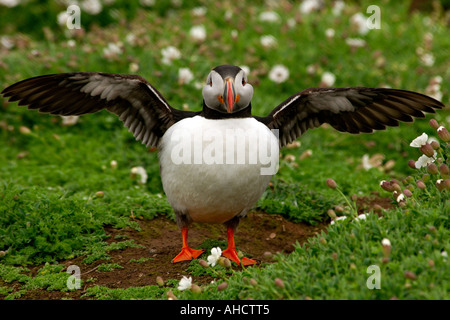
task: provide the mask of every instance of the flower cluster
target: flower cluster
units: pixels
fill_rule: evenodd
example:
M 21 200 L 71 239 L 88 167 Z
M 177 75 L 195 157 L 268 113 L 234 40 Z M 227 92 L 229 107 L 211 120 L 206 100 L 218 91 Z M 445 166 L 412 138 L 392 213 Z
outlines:
M 326 181 L 327 186 L 332 189 L 337 190 L 338 192 L 343 198 L 346 202 L 348 206 L 347 209 L 351 211 L 348 213 L 354 218 L 350 221 L 357 221 L 366 220 L 368 213 L 364 213 L 358 214 L 358 210 L 354 201 L 357 199 L 353 195 L 351 199 L 353 203 L 344 195 L 337 184 L 334 180 L 329 178 Z M 327 213 L 332 220 L 330 225 L 334 225 L 336 222 L 345 220 L 347 217 L 346 215 L 336 216 L 336 212 L 342 213 L 346 211 L 346 208 L 340 205 L 335 206 L 335 210 L 331 209 L 328 210 Z
M 431 138 L 425 133 L 414 139 L 410 144 L 411 147 L 419 149 L 422 154 L 417 161 L 411 160 L 407 163 L 411 168 L 417 170 L 415 177 L 409 176 L 400 181 L 396 179 L 384 180 L 380 181 L 380 187 L 385 190 L 392 193 L 394 199 L 400 207 L 404 207 L 409 203 L 413 205 L 422 201 L 422 197 L 436 196 L 444 201 L 448 200 L 448 196 L 450 189 L 450 170 L 448 164 L 448 153 L 450 146 L 450 133 L 445 127 L 440 125 L 435 119 L 431 119 L 429 124 L 436 132 L 441 144 L 437 138 Z M 329 188 L 334 189 L 340 193 L 347 203 L 350 213 L 353 217 L 352 221 L 357 220 L 366 220 L 367 214 L 358 214 L 356 206 L 344 195 L 335 181 L 327 178 L 326 183 Z M 345 215 L 338 216 L 336 212 L 342 214 L 346 209 L 341 206 L 336 206 L 335 210 L 331 209 L 327 212 L 332 220 L 331 224 L 344 220 L 348 217 Z M 383 208 L 379 207 L 373 210 L 378 211 Z M 357 199 L 352 197 L 353 202 Z
M 414 139 L 410 144 L 410 146 L 415 148 L 419 148 L 423 155 L 414 163 L 414 167 L 418 169 L 422 167 L 425 167 L 432 163 L 436 160 L 437 154 L 436 150 L 440 147 L 439 143 L 435 140 L 430 140 L 427 134 L 423 133 L 422 135 Z M 411 167 L 413 163 L 410 163 Z
M 408 165 L 413 169 L 418 170 L 416 179 L 410 175 L 401 181 L 394 179 L 388 181 L 382 180 L 379 185 L 385 190 L 392 193 L 395 200 L 400 206 L 404 206 L 410 197 L 413 201 L 417 201 L 415 195 L 420 195 L 418 190 L 424 190 L 428 195 L 432 185 L 440 192 L 450 191 L 450 183 L 448 161 L 448 153 L 450 138 L 450 134 L 444 126 L 440 126 L 436 120 L 432 118 L 430 125 L 436 132 L 438 137 L 442 143 L 436 138 L 431 138 L 425 133 L 414 139 L 410 144 L 411 147 L 419 149 L 422 154 L 417 161 L 409 160 Z
M 161 50 L 162 60 L 161 60 L 163 64 L 169 65 L 172 64 L 172 61 L 177 60 L 181 58 L 181 53 L 176 47 L 172 46 L 168 46 L 162 49 Z
M 231 263 L 230 260 L 222 256 L 222 251 L 220 247 L 215 247 L 211 249 L 211 254 L 207 257 L 207 261 L 200 259 L 199 262 L 200 266 L 206 268 L 213 267 L 217 264 L 227 268 L 231 267 Z M 179 282 L 177 288 L 180 291 L 190 290 L 194 293 L 201 293 L 203 288 L 193 283 L 192 277 L 183 276 Z M 217 290 L 220 291 L 225 290 L 228 286 L 227 282 L 222 282 L 217 285 Z M 169 300 L 176 300 L 177 298 L 171 290 L 167 294 Z M 216 283 L 213 280 L 212 284 Z M 158 280 L 157 278 L 157 282 L 159 285 Z

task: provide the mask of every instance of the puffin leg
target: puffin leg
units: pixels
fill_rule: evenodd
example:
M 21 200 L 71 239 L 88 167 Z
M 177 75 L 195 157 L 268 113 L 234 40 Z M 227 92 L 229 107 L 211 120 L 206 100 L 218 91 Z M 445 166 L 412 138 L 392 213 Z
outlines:
M 181 251 L 172 261 L 172 263 L 175 263 L 188 260 L 191 260 L 196 258 L 204 252 L 204 250 L 196 250 L 189 247 L 187 243 L 188 229 L 187 225 L 186 227 L 182 227 L 181 234 L 182 232 L 182 241 L 183 243 Z
M 238 256 L 235 246 L 234 236 L 235 230 L 239 221 L 238 219 L 237 223 L 233 220 L 229 222 L 232 222 L 227 224 L 227 231 L 228 247 L 222 253 L 223 256 L 233 261 L 239 265 L 240 265 L 241 261 Z M 256 264 L 258 262 L 257 261 L 244 257 L 242 259 L 242 263 L 244 266 Z

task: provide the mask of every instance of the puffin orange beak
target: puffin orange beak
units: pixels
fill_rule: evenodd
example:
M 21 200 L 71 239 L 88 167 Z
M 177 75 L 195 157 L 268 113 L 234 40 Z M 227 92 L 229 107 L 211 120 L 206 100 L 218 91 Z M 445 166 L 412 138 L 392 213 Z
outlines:
M 235 102 L 237 102 L 235 89 L 234 84 L 231 79 L 226 79 L 224 92 L 223 97 L 224 102 L 226 106 L 227 110 L 228 113 L 232 113 Z

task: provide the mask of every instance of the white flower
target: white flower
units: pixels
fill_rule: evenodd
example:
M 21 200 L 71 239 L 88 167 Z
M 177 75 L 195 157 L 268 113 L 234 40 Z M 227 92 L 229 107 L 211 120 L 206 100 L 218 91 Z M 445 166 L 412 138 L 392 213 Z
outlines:
M 436 160 L 437 154 L 437 152 L 435 151 L 433 156 L 431 157 L 429 157 L 425 155 L 423 155 L 420 157 L 418 159 L 415 163 L 415 167 L 418 169 L 422 167 L 424 167 L 428 166 L 428 164 L 432 163 Z
M 204 26 L 202 25 L 197 25 L 199 26 L 194 26 L 190 29 L 189 34 L 192 40 L 193 39 L 195 41 L 200 42 L 204 41 L 206 38 L 206 30 Z
M 259 20 L 262 22 L 278 22 L 280 19 L 279 14 L 273 11 L 265 11 L 267 12 L 262 12 L 259 16 Z
M 269 73 L 269 79 L 277 83 L 281 83 L 285 81 L 289 78 L 289 72 L 288 68 L 283 65 L 276 65 L 274 66 L 273 66 Z
M 359 12 L 355 14 L 350 18 L 351 23 L 358 29 L 358 33 L 362 35 L 364 35 L 368 33 L 370 29 L 368 29 L 366 21 L 367 21 L 367 18 L 360 12 Z
M 173 60 L 179 59 L 181 56 L 181 55 L 180 51 L 176 48 L 172 46 L 170 46 L 163 48 L 161 51 L 162 57 L 163 55 L 162 62 L 165 64 L 171 64 Z
M 365 170 L 368 170 L 374 167 L 372 165 L 370 162 L 370 159 L 368 154 L 364 154 L 362 158 L 362 165 Z
M 135 73 L 138 71 L 139 71 L 139 64 L 138 64 L 134 62 L 132 62 L 131 64 L 130 62 L 129 68 L 130 72 Z
M 131 32 L 127 34 L 125 38 L 125 41 L 129 44 L 133 46 L 137 45 L 136 44 L 137 37 L 136 36 L 134 33 Z
M 84 0 L 81 4 L 81 8 L 86 12 L 89 14 L 94 15 L 96 15 L 102 11 L 102 5 L 100 1 L 98 0 Z
M 157 0 L 139 0 L 139 3 L 143 6 L 147 7 L 151 7 L 155 5 L 156 1 Z
M 445 130 L 444 126 L 440 126 L 437 130 L 437 132 L 439 132 L 443 130 L 444 128 Z
M 114 56 L 120 55 L 123 51 L 122 48 L 123 44 L 120 42 L 116 43 L 108 43 L 108 45 L 107 47 L 103 49 L 104 56 L 108 58 Z
M 207 12 L 207 8 L 205 7 L 196 7 L 192 9 L 192 14 L 197 17 L 201 17 L 205 16 Z
M 441 84 L 442 82 L 442 77 L 438 75 L 438 76 L 433 77 L 431 78 L 431 82 L 433 82 L 437 84 Z
M 70 48 L 75 48 L 76 46 L 76 41 L 72 39 L 71 39 L 67 41 L 67 46 Z
M 428 135 L 425 133 L 422 134 L 422 135 L 414 139 L 410 144 L 410 146 L 416 148 L 420 148 L 421 146 L 426 144 L 428 139 Z
M 401 193 L 396 199 L 397 202 L 401 202 L 401 201 L 405 200 L 405 197 L 403 193 Z
M 211 255 L 208 256 L 207 260 L 208 264 L 214 267 L 218 260 L 222 254 L 222 250 L 218 247 L 211 249 Z
M 12 39 L 8 36 L 1 36 L 0 39 L 0 44 L 7 49 L 10 49 L 14 47 L 14 43 Z
M 62 125 L 64 126 L 68 126 L 75 125 L 77 122 L 79 118 L 79 116 L 73 115 L 69 116 L 61 116 L 62 120 Z
M 110 163 L 110 167 L 113 169 L 116 169 L 118 165 L 117 161 L 116 160 L 112 160 Z
M 346 216 L 340 216 L 338 217 L 332 221 L 331 220 L 331 225 L 334 225 L 335 223 L 335 221 L 339 221 L 344 220 L 348 217 Z
M 425 53 L 419 57 L 423 65 L 428 66 L 433 66 L 435 61 L 435 59 L 432 53 Z
M 229 9 L 225 11 L 224 17 L 226 21 L 229 21 L 233 16 L 233 11 Z
M 435 141 L 439 143 L 439 139 L 438 141 L 435 137 L 432 136 L 428 138 L 427 143 L 431 144 L 434 140 Z
M 312 65 L 308 65 L 306 68 L 306 72 L 310 75 L 314 75 L 316 73 L 317 69 L 315 65 L 311 64 Z
M 266 48 L 274 47 L 277 45 L 277 41 L 276 38 L 271 35 L 263 35 L 262 37 L 261 35 L 260 41 L 261 45 Z
M 354 220 L 358 221 L 365 220 L 366 220 L 366 219 L 369 214 L 367 213 L 361 213 L 361 214 L 357 216 Z
M 432 42 L 434 37 L 432 33 L 428 32 L 427 31 L 424 35 L 424 42 L 429 43 L 431 43 Z
M 180 84 L 185 84 L 189 83 L 194 77 L 193 74 L 189 68 L 180 68 L 178 71 L 178 80 Z
M 20 0 L 0 0 L 0 5 L 1 5 L 11 8 L 17 6 L 20 2 Z
M 321 81 L 325 86 L 330 87 L 334 85 L 336 78 L 334 74 L 330 72 L 324 72 L 322 75 Z
M 301 13 L 306 14 L 316 10 L 319 10 L 321 5 L 319 0 L 304 0 L 301 4 L 299 8 Z
M 446 251 L 442 251 L 441 254 L 441 256 L 445 259 L 449 258 L 448 257 L 448 253 Z
M 334 37 L 335 35 L 335 30 L 333 28 L 329 28 L 327 29 L 326 29 L 325 33 L 326 37 L 330 39 Z
M 234 29 L 232 30 L 231 31 L 231 36 L 233 40 L 236 40 L 238 38 L 239 34 L 238 30 Z
M 69 17 L 69 13 L 68 15 L 67 11 L 61 11 L 57 16 L 57 23 L 61 26 L 66 26 L 67 24 L 67 20 Z
M 345 5 L 344 1 L 340 0 L 338 0 L 333 3 L 333 7 L 332 11 L 333 15 L 338 16 L 340 15 L 345 6 Z
M 364 214 L 357 215 L 359 216 L 354 219 L 356 220 L 365 220 L 367 218 L 368 214 L 362 213 Z
M 389 239 L 385 238 L 384 238 L 381 243 L 382 243 L 383 246 L 390 247 L 391 245 L 391 243 Z
M 442 77 L 438 76 L 437 76 L 430 79 L 430 83 L 429 84 L 425 90 L 425 93 L 429 96 L 436 99 L 437 100 L 442 100 L 443 94 L 441 91 L 441 87 Z
M 177 7 L 181 7 L 183 3 L 183 0 L 172 0 L 170 1 L 172 5 L 172 6 Z
M 137 167 L 133 167 L 131 170 L 131 174 L 132 178 L 137 178 L 135 177 L 139 176 L 139 178 L 138 182 L 141 184 L 145 184 L 147 181 L 148 176 L 146 171 L 143 167 L 139 166 Z
M 362 39 L 358 38 L 347 38 L 345 41 L 347 45 L 348 45 L 354 48 L 364 47 L 366 45 L 366 41 Z
M 182 291 L 188 289 L 190 289 L 192 286 L 192 277 L 186 278 L 188 277 L 184 276 L 183 277 L 180 281 L 178 286 L 178 290 Z
M 287 23 L 287 26 L 292 29 L 293 28 L 295 27 L 297 23 L 295 19 L 296 18 L 289 18 L 286 23 Z

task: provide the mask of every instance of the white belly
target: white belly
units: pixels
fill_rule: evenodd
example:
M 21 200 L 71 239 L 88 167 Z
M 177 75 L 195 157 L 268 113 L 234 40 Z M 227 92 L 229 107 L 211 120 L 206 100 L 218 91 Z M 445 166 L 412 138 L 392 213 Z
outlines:
M 189 215 L 193 221 L 198 222 L 223 223 L 240 214 L 245 214 L 256 202 L 261 196 L 278 167 L 279 151 L 277 137 L 264 125 L 253 118 L 212 120 L 197 116 L 181 120 L 170 128 L 161 139 L 159 156 L 160 160 L 162 184 L 168 200 L 176 212 Z

